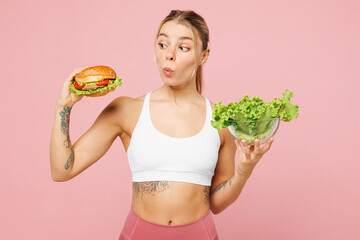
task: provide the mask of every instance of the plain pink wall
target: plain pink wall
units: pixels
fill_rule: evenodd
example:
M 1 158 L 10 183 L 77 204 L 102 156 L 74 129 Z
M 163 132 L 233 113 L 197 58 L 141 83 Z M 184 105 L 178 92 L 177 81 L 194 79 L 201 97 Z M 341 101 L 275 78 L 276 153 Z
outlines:
M 220 214 L 214 217 L 221 240 L 236 239 L 293 239 L 360 239 L 359 220 L 360 215 L 359 138 L 360 16 L 360 5 L 358 1 L 303 1 L 204 1 L 130 1 L 33 1 L 2 1 L 0 11 L 1 42 L 0 47 L 0 61 L 3 89 L 1 96 L 0 227 L 0 239 L 117 239 L 131 205 L 131 173 L 124 149 L 119 138 L 103 158 L 71 181 L 61 183 L 53 182 L 50 175 L 49 146 L 55 106 L 63 82 L 73 69 L 83 66 L 102 64 L 112 66 L 123 79 L 123 85 L 103 98 L 85 98 L 72 109 L 70 131 L 72 143 L 89 128 L 102 109 L 113 99 L 123 95 L 136 97 L 163 85 L 153 58 L 153 42 L 158 25 L 171 9 L 192 9 L 204 17 L 209 27 L 211 54 L 205 66 L 205 84 L 204 95 L 214 102 L 221 100 L 225 103 L 239 100 L 244 95 L 259 96 L 268 101 L 281 96 L 285 89 L 292 90 L 295 96 L 291 101 L 299 106 L 300 116 L 289 123 L 281 123 L 271 150 L 260 161 L 237 201 Z

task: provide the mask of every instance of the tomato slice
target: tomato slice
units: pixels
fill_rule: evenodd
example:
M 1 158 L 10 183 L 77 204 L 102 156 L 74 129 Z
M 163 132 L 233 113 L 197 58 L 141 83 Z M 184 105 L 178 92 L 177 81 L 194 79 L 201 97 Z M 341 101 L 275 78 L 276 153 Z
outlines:
M 105 80 L 101 81 L 95 84 L 98 86 L 105 86 L 109 84 L 109 80 Z
M 75 80 L 74 86 L 76 89 L 80 89 L 84 88 L 86 84 L 85 83 L 82 85 L 81 85 L 76 81 Z

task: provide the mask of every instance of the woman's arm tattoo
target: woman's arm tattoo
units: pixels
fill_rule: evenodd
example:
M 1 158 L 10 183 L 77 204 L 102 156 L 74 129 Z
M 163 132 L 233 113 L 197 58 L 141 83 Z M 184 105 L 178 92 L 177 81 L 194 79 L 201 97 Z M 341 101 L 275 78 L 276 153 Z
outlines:
M 69 125 L 70 115 L 71 107 L 65 107 L 61 112 L 60 110 L 61 122 L 61 129 L 63 133 L 64 134 L 68 136 L 69 132 Z
M 70 148 L 70 155 L 67 160 L 64 166 L 65 169 L 68 170 L 72 164 L 72 163 L 74 159 L 74 154 L 73 150 L 71 146 L 69 134 L 69 127 L 70 115 L 71 107 L 65 107 L 61 112 L 60 110 L 61 122 L 61 129 L 62 133 L 66 136 L 66 139 L 63 144 L 64 144 L 65 148 Z
M 227 183 L 229 183 L 229 186 L 231 186 L 233 178 L 233 176 L 227 181 L 222 183 L 215 188 L 211 194 L 213 194 L 218 191 L 222 188 L 225 188 Z
M 74 157 L 73 149 L 71 147 L 70 150 L 71 152 L 69 157 L 66 162 L 64 166 L 65 170 L 68 170 L 72 164 Z

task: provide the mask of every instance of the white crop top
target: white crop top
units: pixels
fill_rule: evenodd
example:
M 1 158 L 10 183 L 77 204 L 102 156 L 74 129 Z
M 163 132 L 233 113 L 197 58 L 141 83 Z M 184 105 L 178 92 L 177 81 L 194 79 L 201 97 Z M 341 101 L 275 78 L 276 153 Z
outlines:
M 206 103 L 206 120 L 201 131 L 195 135 L 183 138 L 177 138 L 166 135 L 156 129 L 151 121 L 149 103 L 151 92 L 146 94 L 139 119 L 133 131 L 130 143 L 127 152 L 130 167 L 132 174 L 133 182 L 154 181 L 177 181 L 191 183 L 208 186 L 211 186 L 211 182 L 218 159 L 218 153 L 220 146 L 220 138 L 217 130 L 211 126 L 212 110 L 209 100 L 205 97 Z

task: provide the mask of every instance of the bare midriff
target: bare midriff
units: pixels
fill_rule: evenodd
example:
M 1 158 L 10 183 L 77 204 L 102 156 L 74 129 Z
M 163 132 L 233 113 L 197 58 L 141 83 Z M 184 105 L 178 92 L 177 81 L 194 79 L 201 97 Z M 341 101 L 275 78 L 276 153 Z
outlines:
M 147 182 L 133 182 L 133 195 L 131 208 L 140 217 L 150 222 L 161 225 L 181 225 L 193 222 L 204 216 L 208 211 L 210 206 L 209 202 L 210 190 L 210 186 L 199 185 L 190 183 L 170 181 L 151 181 Z

